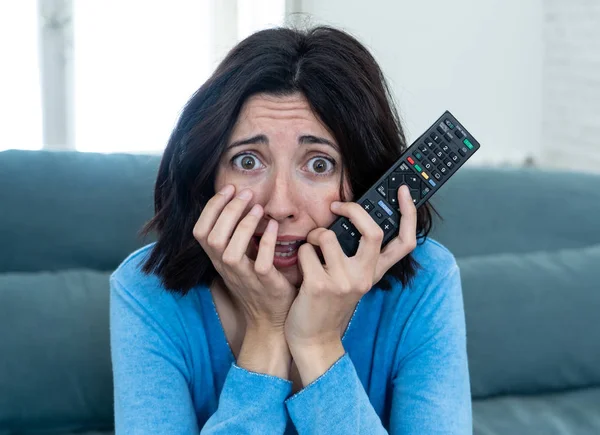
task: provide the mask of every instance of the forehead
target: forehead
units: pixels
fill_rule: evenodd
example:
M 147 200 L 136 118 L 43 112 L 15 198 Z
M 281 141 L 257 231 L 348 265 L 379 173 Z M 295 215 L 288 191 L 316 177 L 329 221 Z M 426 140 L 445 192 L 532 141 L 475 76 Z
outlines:
M 304 126 L 318 129 L 321 131 L 327 131 L 326 126 L 321 122 L 313 111 L 304 95 L 300 93 L 295 93 L 283 96 L 263 93 L 250 96 L 243 104 L 236 126 L 240 126 L 248 124 L 260 124 L 267 127 L 269 123 L 288 122 L 294 122 Z

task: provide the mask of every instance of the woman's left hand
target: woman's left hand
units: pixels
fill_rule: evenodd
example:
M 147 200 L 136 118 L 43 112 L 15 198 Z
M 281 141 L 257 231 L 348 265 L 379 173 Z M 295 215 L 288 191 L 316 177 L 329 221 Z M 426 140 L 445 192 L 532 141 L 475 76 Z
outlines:
M 362 236 L 355 256 L 347 257 L 343 251 L 334 232 L 325 228 L 318 228 L 308 233 L 307 242 L 298 249 L 298 261 L 303 277 L 303 282 L 287 316 L 285 327 L 286 339 L 304 385 L 308 384 L 325 372 L 332 364 L 344 354 L 341 338 L 358 302 L 383 276 L 388 270 L 416 247 L 417 212 L 407 187 L 403 185 L 398 191 L 398 199 L 402 216 L 398 236 L 380 250 L 384 232 L 379 226 L 359 204 L 352 202 L 332 204 L 331 209 L 335 213 L 349 218 Z M 322 264 L 313 245 L 319 246 L 326 264 Z

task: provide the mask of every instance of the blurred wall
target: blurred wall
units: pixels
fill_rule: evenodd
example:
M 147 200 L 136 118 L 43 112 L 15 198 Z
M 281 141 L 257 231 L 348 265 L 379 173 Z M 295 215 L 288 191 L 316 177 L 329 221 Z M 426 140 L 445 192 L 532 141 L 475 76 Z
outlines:
M 400 114 L 403 119 L 409 141 L 417 137 L 446 109 L 450 110 L 482 144 L 482 148 L 472 159 L 472 164 L 488 164 L 521 163 L 528 155 L 538 159 L 541 153 L 543 44 L 542 37 L 542 0 L 489 0 L 485 1 L 457 0 L 450 2 L 439 0 L 410 1 L 406 0 L 300 0 L 295 3 L 299 10 L 308 14 L 302 19 L 313 24 L 321 23 L 339 26 L 351 32 L 367 45 L 380 63 L 396 97 Z

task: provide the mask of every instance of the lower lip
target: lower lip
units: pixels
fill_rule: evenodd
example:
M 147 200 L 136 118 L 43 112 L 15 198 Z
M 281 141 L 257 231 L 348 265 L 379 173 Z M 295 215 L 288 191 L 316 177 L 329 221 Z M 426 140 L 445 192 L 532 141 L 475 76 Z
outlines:
M 275 254 L 273 260 L 273 265 L 277 268 L 282 268 L 294 266 L 297 262 L 297 255 L 298 251 L 297 248 L 291 256 L 281 257 Z M 258 252 L 259 245 L 257 240 L 254 236 L 252 239 L 257 252 Z

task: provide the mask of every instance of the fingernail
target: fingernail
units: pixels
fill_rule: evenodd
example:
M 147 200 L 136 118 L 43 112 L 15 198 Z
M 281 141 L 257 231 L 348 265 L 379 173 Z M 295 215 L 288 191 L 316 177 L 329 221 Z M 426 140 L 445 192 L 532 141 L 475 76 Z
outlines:
M 224 196 L 228 196 L 233 193 L 233 189 L 234 189 L 232 185 L 227 185 L 221 189 L 218 193 L 224 195 Z
M 252 208 L 249 213 L 250 214 L 257 216 L 258 216 L 262 215 L 262 211 L 260 205 L 256 204 L 252 207 Z
M 272 232 L 276 231 L 277 223 L 274 219 L 271 219 L 268 223 L 266 229 L 266 231 Z
M 250 199 L 252 196 L 252 192 L 248 189 L 244 189 L 238 194 L 238 198 L 246 200 Z
M 337 201 L 335 201 L 331 203 L 331 208 L 335 210 L 335 209 L 339 209 L 340 205 L 341 207 L 341 202 Z

